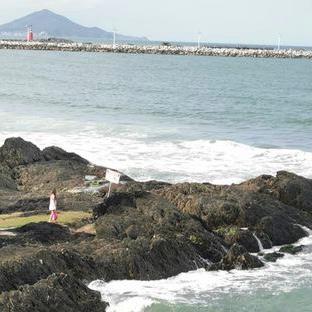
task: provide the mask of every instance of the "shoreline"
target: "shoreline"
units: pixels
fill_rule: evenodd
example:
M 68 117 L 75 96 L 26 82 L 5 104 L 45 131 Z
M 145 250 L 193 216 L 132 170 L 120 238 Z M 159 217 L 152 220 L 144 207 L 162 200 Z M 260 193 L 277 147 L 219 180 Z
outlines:
M 263 58 L 275 58 L 308 59 L 312 59 L 312 50 L 299 50 L 289 49 L 277 50 L 263 49 L 241 48 L 220 48 L 202 47 L 200 48 L 188 46 L 166 46 L 138 45 L 120 44 L 116 45 L 110 44 L 73 43 L 53 42 L 42 42 L 38 41 L 30 42 L 6 40 L 0 40 L 0 50 L 26 50 L 49 51 L 72 52 L 85 52 L 108 53 L 144 54 L 167 55 L 196 56 L 242 57 Z
M 123 280 L 152 281 L 162 280 L 199 269 L 209 272 L 258 269 L 289 255 L 304 256 L 305 252 L 300 240 L 308 237 L 312 228 L 312 205 L 311 200 L 312 180 L 284 171 L 277 172 L 276 176 L 262 175 L 254 179 L 227 186 L 199 183 L 170 184 L 157 181 L 138 182 L 121 173 L 121 183 L 113 186 L 111 194 L 107 198 L 106 167 L 96 166 L 77 154 L 52 146 L 42 150 L 32 143 L 19 138 L 8 138 L 0 148 L 0 215 L 4 222 L 17 213 L 22 217 L 31 216 L 30 220 L 3 226 L 5 228 L 15 226 L 10 232 L 16 235 L 0 237 L 0 310 L 5 312 L 20 306 L 24 312 L 30 312 L 39 307 L 48 307 L 54 304 L 66 310 L 65 302 L 77 306 L 77 311 L 84 312 L 87 304 L 93 312 L 106 311 L 108 303 L 101 301 L 101 294 L 87 288 L 86 283 L 103 279 L 106 283 Z M 58 189 L 58 207 L 60 219 L 65 225 L 44 222 L 48 205 L 51 189 Z M 75 212 L 80 215 L 88 213 L 85 217 L 65 223 L 65 214 Z M 102 186 L 99 192 L 83 192 L 86 188 Z M 109 292 L 102 292 L 105 301 Z M 49 297 L 56 292 L 57 296 Z

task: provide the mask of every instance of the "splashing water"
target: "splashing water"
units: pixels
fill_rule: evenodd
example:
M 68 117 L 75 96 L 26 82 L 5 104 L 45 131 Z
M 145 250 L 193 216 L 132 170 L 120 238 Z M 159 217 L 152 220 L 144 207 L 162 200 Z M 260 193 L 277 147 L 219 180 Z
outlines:
M 261 253 L 264 249 L 263 245 L 261 241 L 254 232 L 253 235 L 257 242 L 258 244 L 259 250 Z
M 279 259 L 276 263 L 266 263 L 264 268 L 244 271 L 236 270 L 229 272 L 222 271 L 208 272 L 202 269 L 182 274 L 165 280 L 151 281 L 114 281 L 107 283 L 103 281 L 94 281 L 88 286 L 92 289 L 100 291 L 103 299 L 110 303 L 109 312 L 176 311 L 273 311 L 308 311 L 312 304 L 310 297 L 312 286 L 312 231 L 306 228 L 309 236 L 302 239 L 295 245 L 304 245 L 304 251 L 296 255 L 285 254 L 284 258 Z M 278 251 L 279 247 L 274 247 L 266 252 Z

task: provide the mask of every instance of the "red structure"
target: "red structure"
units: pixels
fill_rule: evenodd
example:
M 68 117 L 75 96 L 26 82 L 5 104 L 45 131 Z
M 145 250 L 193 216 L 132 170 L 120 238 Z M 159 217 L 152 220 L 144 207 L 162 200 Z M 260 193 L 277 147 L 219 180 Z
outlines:
M 28 43 L 29 42 L 33 41 L 34 38 L 32 28 L 33 27 L 29 26 L 27 28 L 27 35 L 26 39 Z

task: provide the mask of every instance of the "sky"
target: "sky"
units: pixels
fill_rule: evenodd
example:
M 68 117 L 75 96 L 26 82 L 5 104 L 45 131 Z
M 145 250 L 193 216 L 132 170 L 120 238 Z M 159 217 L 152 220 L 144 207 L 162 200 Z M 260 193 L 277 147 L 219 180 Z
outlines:
M 37 10 L 48 9 L 65 16 L 85 26 L 97 26 L 109 31 L 115 28 L 121 33 L 128 35 L 145 36 L 152 40 L 175 41 L 196 41 L 199 31 L 204 42 L 227 43 L 276 44 L 280 35 L 282 44 L 287 45 L 297 45 L 312 46 L 312 0 L 168 0 L 0 0 L 0 25 Z

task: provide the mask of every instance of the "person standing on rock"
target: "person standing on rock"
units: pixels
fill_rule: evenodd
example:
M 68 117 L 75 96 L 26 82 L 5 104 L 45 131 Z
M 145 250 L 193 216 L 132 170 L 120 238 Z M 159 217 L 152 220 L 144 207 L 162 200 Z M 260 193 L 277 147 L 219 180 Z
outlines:
M 50 215 L 49 222 L 56 222 L 57 218 L 57 211 L 56 213 L 57 206 L 57 202 L 56 189 L 53 189 L 53 190 L 50 196 L 50 202 L 49 207 Z

